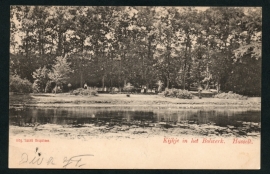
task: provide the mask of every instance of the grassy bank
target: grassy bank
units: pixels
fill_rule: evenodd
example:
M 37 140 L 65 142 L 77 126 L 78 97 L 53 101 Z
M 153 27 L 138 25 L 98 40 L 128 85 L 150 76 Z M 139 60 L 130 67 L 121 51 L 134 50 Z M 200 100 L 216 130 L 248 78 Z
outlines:
M 107 107 L 120 106 L 137 106 L 165 108 L 196 108 L 205 107 L 222 108 L 226 107 L 235 108 L 248 108 L 253 109 L 260 110 L 261 106 L 261 98 L 257 97 L 248 98 L 247 100 L 229 99 L 208 98 L 204 98 L 200 99 L 196 97 L 192 99 L 185 99 L 169 98 L 158 95 L 151 95 L 133 94 L 128 97 L 124 94 L 100 94 L 97 96 L 77 96 L 66 94 L 29 94 L 27 95 L 10 95 L 9 101 L 10 107 L 19 106 L 33 106 L 56 107 L 63 107 L 86 106 L 101 107 L 105 106 Z

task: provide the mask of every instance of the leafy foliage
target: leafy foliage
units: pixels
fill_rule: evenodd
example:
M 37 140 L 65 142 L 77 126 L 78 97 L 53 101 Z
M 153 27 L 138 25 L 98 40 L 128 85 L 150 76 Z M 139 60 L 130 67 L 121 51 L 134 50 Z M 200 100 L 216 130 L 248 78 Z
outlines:
M 9 81 L 10 79 L 9 84 L 9 90 L 10 92 L 27 93 L 31 93 L 32 91 L 32 84 L 26 79 L 22 79 L 17 75 L 11 75 Z
M 237 94 L 232 92 L 227 92 L 229 93 L 220 93 L 214 96 L 215 98 L 224 99 L 236 99 L 243 100 L 247 100 L 247 97 L 242 95 Z
M 45 92 L 41 89 L 41 85 L 39 80 L 35 80 L 32 86 L 33 92 L 36 93 Z
M 56 86 L 52 89 L 52 93 L 62 93 L 63 91 L 61 87 L 60 86 Z
M 59 84 L 70 82 L 74 88 L 81 87 L 86 81 L 89 86 L 122 88 L 126 82 L 130 82 L 136 87 L 147 86 L 147 88 L 153 88 L 157 86 L 156 81 L 161 80 L 166 88 L 174 88 L 189 89 L 192 83 L 207 88 L 212 84 L 225 91 L 232 90 L 242 94 L 253 94 L 260 95 L 260 85 L 259 80 L 253 80 L 259 78 L 261 55 L 262 13 L 261 8 L 247 7 L 211 7 L 204 11 L 200 11 L 193 7 L 141 7 L 128 6 L 122 7 L 105 6 L 11 6 L 10 16 L 11 20 L 10 49 L 10 74 L 16 74 L 33 82 L 38 79 L 40 92 L 45 90 L 46 84 L 49 79 Z M 247 73 L 250 77 L 243 81 L 239 80 Z M 254 74 L 253 69 L 257 69 Z M 48 80 L 45 74 L 48 74 Z
M 56 85 L 56 83 L 50 80 L 48 81 L 47 81 L 45 89 L 45 93 L 51 93 L 55 87 Z
M 53 81 L 58 85 L 64 83 L 66 83 L 69 78 L 70 73 L 72 73 L 72 71 L 70 67 L 70 63 L 68 63 L 65 57 L 58 56 L 60 57 L 56 57 L 56 59 L 55 63 L 52 68 L 52 71 L 48 73 L 49 78 Z
M 72 91 L 71 94 L 76 95 L 85 95 L 83 96 L 93 95 L 95 96 L 99 93 L 95 90 L 93 89 L 89 89 L 79 88 L 77 89 Z
M 132 92 L 130 91 L 134 90 L 134 86 L 133 86 L 129 83 L 128 83 L 124 86 L 123 91 L 128 92 Z
M 166 97 L 170 97 L 184 99 L 192 99 L 193 97 L 193 96 L 190 92 L 186 90 L 176 89 L 166 89 L 164 92 L 164 96 Z
M 46 84 L 49 79 L 48 74 L 49 74 L 49 70 L 44 66 L 43 68 L 39 68 L 34 72 L 33 73 L 33 79 L 35 79 L 33 86 L 34 91 L 37 92 L 45 92 L 45 90 Z

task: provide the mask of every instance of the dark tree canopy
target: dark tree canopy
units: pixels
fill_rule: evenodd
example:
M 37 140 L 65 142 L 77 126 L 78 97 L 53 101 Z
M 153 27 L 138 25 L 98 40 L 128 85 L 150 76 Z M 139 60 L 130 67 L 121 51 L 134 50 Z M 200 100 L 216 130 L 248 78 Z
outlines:
M 81 87 L 86 81 L 89 86 L 106 87 L 123 87 L 129 83 L 136 87 L 158 88 L 162 87 L 188 89 L 192 86 L 202 86 L 207 89 L 217 87 L 224 91 L 232 91 L 247 95 L 260 95 L 261 87 L 261 57 L 262 13 L 261 8 L 245 7 L 211 7 L 201 11 L 195 7 L 143 7 L 89 6 L 11 6 L 10 45 L 10 73 L 27 79 L 32 83 L 38 78 L 44 86 L 50 80 L 66 85 L 71 84 L 72 88 Z

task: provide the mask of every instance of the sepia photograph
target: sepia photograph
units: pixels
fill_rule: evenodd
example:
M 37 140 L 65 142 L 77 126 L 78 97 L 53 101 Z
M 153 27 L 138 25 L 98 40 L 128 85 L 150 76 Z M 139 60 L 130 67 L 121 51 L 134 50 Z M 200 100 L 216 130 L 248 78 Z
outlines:
M 262 51 L 262 7 L 231 7 L 221 6 L 217 7 L 175 6 L 41 6 L 11 5 L 10 10 L 9 92 L 9 168 L 76 169 L 260 169 L 261 147 L 261 95 Z

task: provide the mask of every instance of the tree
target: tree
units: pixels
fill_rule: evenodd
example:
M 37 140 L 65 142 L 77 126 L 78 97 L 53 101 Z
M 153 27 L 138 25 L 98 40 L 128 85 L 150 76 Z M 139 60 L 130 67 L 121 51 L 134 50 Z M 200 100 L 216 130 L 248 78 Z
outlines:
M 9 92 L 15 92 L 24 93 L 28 93 L 32 92 L 32 85 L 27 79 L 23 79 L 21 78 L 17 75 L 10 75 L 9 82 Z
M 176 53 L 177 41 L 178 37 L 175 35 L 175 31 L 172 22 L 177 12 L 175 8 L 161 8 L 162 14 L 161 12 L 159 16 L 159 21 L 157 25 L 158 31 L 158 41 L 157 50 L 155 53 L 155 58 L 158 59 L 158 67 L 161 72 L 161 75 L 166 83 L 166 88 L 169 88 L 170 85 L 170 81 L 172 83 L 175 79 L 172 75 L 177 74 L 179 67 L 179 63 L 180 62 L 176 63 L 177 59 L 178 56 L 173 56 L 173 53 Z
M 197 44 L 196 41 L 198 34 L 202 29 L 201 25 L 200 24 L 201 21 L 199 17 L 198 13 L 195 9 L 191 7 L 189 7 L 185 8 L 177 9 L 177 11 L 173 20 L 172 19 L 174 31 L 175 33 L 178 37 L 176 42 L 178 46 L 177 55 L 178 53 L 179 63 L 179 69 L 178 69 L 180 77 L 177 78 L 181 80 L 180 85 L 181 85 L 183 89 L 189 88 L 191 81 L 191 77 L 192 55 L 192 51 L 193 47 Z
M 45 92 L 45 90 L 46 84 L 49 79 L 49 75 L 48 75 L 50 71 L 44 66 L 43 68 L 39 68 L 35 70 L 37 71 L 33 72 L 33 78 L 35 81 L 36 83 L 37 81 L 39 82 L 35 84 L 38 84 L 38 88 L 42 90 L 39 92 Z
M 234 50 L 234 58 L 236 61 L 243 58 L 247 55 L 250 55 L 247 57 L 249 57 L 253 58 L 257 60 L 261 59 L 261 51 L 262 31 L 262 13 L 261 8 L 247 8 L 246 11 L 247 15 L 244 16 L 240 22 L 239 27 L 241 28 L 241 32 L 238 37 L 239 46 L 238 48 Z
M 261 32 L 262 25 L 261 8 L 237 7 L 211 7 L 204 11 L 200 11 L 192 7 L 139 7 L 129 6 L 125 7 L 93 6 L 71 6 L 67 7 L 61 6 L 11 6 L 10 19 L 10 74 L 17 74 L 22 78 L 26 78 L 31 82 L 42 77 L 34 77 L 32 72 L 41 73 L 42 69 L 37 69 L 45 66 L 50 70 L 55 68 L 57 62 L 56 57 L 66 57 L 70 69 L 74 70 L 73 75 L 68 76 L 74 88 L 81 86 L 85 82 L 92 86 L 104 87 L 108 86 L 112 87 L 117 86 L 122 87 L 128 82 L 137 87 L 144 85 L 150 88 L 156 86 L 156 81 L 161 80 L 168 89 L 172 87 L 188 89 L 191 83 L 204 83 L 207 89 L 211 83 L 216 83 L 223 91 L 234 90 L 239 87 L 243 89 L 240 93 L 250 93 L 259 87 L 253 79 L 258 78 L 261 70 Z M 60 74 L 56 68 L 51 73 L 51 77 L 60 83 L 65 83 Z M 249 74 L 250 78 L 241 81 L 242 74 Z
M 262 48 L 261 42 L 262 36 L 261 38 L 262 30 L 262 13 L 261 8 L 245 8 L 244 11 L 245 14 L 239 23 L 240 24 L 241 32 L 237 38 L 239 44 L 238 48 L 233 51 L 233 55 L 232 57 L 234 61 L 233 66 L 233 70 L 229 77 L 229 83 L 227 84 L 227 88 L 239 93 L 246 95 L 261 95 L 261 46 Z
M 240 24 L 241 20 L 244 15 L 242 8 L 228 7 L 221 8 L 219 7 L 211 7 L 204 13 L 205 19 L 204 26 L 207 35 L 206 39 L 207 43 L 208 61 L 207 66 L 211 75 L 212 75 L 212 80 L 216 83 L 218 90 L 222 89 L 223 90 L 227 90 L 226 88 L 228 81 L 230 75 L 233 70 L 233 62 L 232 58 L 234 50 L 239 47 L 239 42 L 238 44 L 237 38 L 239 38 L 239 34 L 241 33 L 241 29 L 238 24 Z
M 70 63 L 68 61 L 67 63 L 66 57 L 57 56 L 56 59 L 55 63 L 52 68 L 52 72 L 51 70 L 48 75 L 50 79 L 56 83 L 56 89 L 57 89 L 58 86 L 63 84 L 66 83 L 69 78 L 69 75 L 73 72 L 70 67 Z M 56 92 L 57 90 L 55 90 L 55 94 Z
M 126 56 L 128 57 L 128 62 L 126 66 L 127 79 L 133 83 L 136 86 L 146 85 L 147 88 L 154 86 L 157 79 L 156 65 L 157 59 L 154 59 L 154 53 L 156 49 L 157 41 L 157 37 L 158 31 L 156 27 L 157 22 L 155 8 L 153 7 L 135 7 L 130 10 L 134 12 L 130 23 L 126 30 L 129 32 L 129 46 L 128 51 Z

